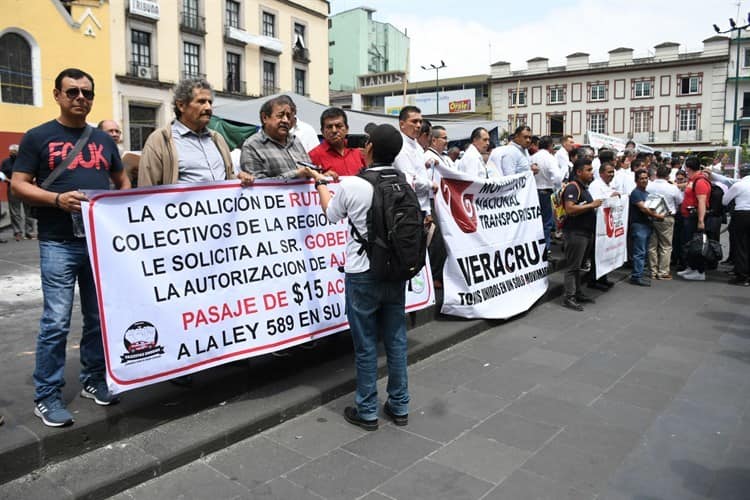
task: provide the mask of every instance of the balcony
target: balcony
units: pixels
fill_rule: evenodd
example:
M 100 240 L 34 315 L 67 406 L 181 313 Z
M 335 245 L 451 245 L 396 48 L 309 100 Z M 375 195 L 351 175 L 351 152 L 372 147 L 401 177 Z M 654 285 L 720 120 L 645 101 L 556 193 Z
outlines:
M 688 131 L 684 131 L 676 130 L 672 132 L 673 138 L 673 142 L 698 142 L 702 141 L 702 132 L 701 128 L 696 130 Z
M 190 13 L 182 12 L 180 14 L 180 28 L 182 31 L 202 36 L 206 35 L 205 22 L 205 17 Z
M 225 42 L 243 46 L 247 45 L 247 33 L 241 28 L 234 26 L 225 26 L 224 31 L 224 38 Z
M 246 82 L 232 78 L 227 78 L 226 83 L 224 90 L 225 93 L 233 94 L 246 95 L 247 93 Z
M 293 60 L 298 63 L 307 64 L 310 62 L 310 58 L 309 49 L 301 47 L 294 47 L 292 55 Z
M 130 61 L 128 67 L 127 76 L 147 80 L 158 80 L 159 78 L 157 65 L 145 65 L 134 61 Z

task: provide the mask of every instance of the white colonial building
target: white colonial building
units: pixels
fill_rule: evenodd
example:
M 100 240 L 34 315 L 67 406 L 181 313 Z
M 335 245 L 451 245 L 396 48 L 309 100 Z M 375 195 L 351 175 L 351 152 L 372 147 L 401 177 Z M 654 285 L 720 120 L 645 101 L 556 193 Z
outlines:
M 715 35 L 703 41 L 703 50 L 699 52 L 680 52 L 679 44 L 667 42 L 655 46 L 653 55 L 635 59 L 631 48 L 617 48 L 609 51 L 609 61 L 591 63 L 587 53 L 575 53 L 567 56 L 566 66 L 550 67 L 546 58 L 540 57 L 529 59 L 527 69 L 513 72 L 508 62 L 497 62 L 491 65 L 491 89 L 493 118 L 507 125 L 510 132 L 519 124 L 529 124 L 534 134 L 558 137 L 570 133 L 578 143 L 587 143 L 586 132 L 590 131 L 628 138 L 664 150 L 690 149 L 694 150 L 713 149 L 725 140 L 725 100 L 729 55 L 729 38 Z

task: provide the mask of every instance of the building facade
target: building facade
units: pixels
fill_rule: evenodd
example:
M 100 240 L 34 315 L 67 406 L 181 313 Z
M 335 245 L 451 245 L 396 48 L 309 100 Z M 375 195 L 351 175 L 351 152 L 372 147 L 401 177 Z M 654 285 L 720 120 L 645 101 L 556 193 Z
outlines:
M 374 8 L 361 7 L 338 13 L 330 17 L 328 34 L 329 56 L 329 89 L 337 91 L 353 91 L 358 85 L 358 77 L 367 74 L 379 74 L 395 72 L 406 73 L 408 62 L 409 39 L 407 35 L 388 23 L 378 22 L 373 19 Z
M 653 55 L 642 58 L 633 58 L 633 49 L 619 48 L 609 51 L 609 60 L 604 62 L 589 62 L 589 54 L 575 53 L 567 56 L 566 66 L 549 67 L 547 58 L 537 57 L 527 61 L 527 70 L 512 71 L 508 62 L 497 62 L 491 65 L 491 86 L 493 117 L 511 131 L 519 124 L 528 124 L 535 134 L 558 137 L 570 133 L 579 144 L 587 142 L 586 131 L 630 138 L 658 149 L 711 149 L 725 141 L 725 102 L 729 40 L 725 37 L 713 37 L 703 41 L 703 50 L 699 52 L 680 52 L 679 44 L 666 42 L 655 46 Z
M 352 101 L 359 101 L 360 108 L 351 108 L 374 113 L 397 114 L 403 105 L 417 105 L 422 111 L 423 115 L 434 117 L 484 120 L 491 118 L 491 103 L 489 95 L 489 75 L 474 75 L 441 79 L 437 81 L 406 82 L 404 73 L 395 72 L 383 74 L 365 75 L 359 77 L 358 82 Z
M 328 101 L 327 75 L 328 67 L 328 24 L 329 2 L 319 0 L 111 0 L 112 18 L 112 67 L 114 74 L 114 118 L 123 123 L 125 144 L 129 149 L 140 150 L 150 132 L 173 119 L 171 90 L 176 82 L 187 77 L 205 77 L 216 89 L 216 104 L 291 91 L 324 103 Z M 248 117 L 249 121 L 256 122 L 258 117 Z
M 750 35 L 745 35 L 740 32 L 741 36 L 738 40 L 734 35 L 730 41 L 728 71 L 726 87 L 725 137 L 728 145 L 750 145 Z
M 54 79 L 60 71 L 68 67 L 77 67 L 91 74 L 95 81 L 95 100 L 89 119 L 94 122 L 111 116 L 113 105 L 113 89 L 111 60 L 111 28 L 110 3 L 102 0 L 79 0 L 65 5 L 58 0 L 3 0 L 3 16 L 0 20 L 0 158 L 6 157 L 9 144 L 18 143 L 26 130 L 59 116 L 59 109 L 53 97 Z

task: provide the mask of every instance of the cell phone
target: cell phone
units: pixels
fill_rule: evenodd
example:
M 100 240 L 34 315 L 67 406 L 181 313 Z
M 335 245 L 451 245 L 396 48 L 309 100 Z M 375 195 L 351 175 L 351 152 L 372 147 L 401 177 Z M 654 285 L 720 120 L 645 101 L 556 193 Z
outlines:
M 312 163 L 300 160 L 297 160 L 296 163 L 301 166 L 304 167 L 309 168 L 318 172 L 322 172 L 322 168 Z

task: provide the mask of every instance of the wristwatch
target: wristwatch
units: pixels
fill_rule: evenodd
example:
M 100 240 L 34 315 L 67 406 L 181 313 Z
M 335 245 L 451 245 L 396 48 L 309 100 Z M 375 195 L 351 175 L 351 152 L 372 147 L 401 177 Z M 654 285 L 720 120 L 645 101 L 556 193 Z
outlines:
M 328 180 L 324 179 L 317 179 L 314 184 L 316 188 L 322 185 L 328 185 Z

